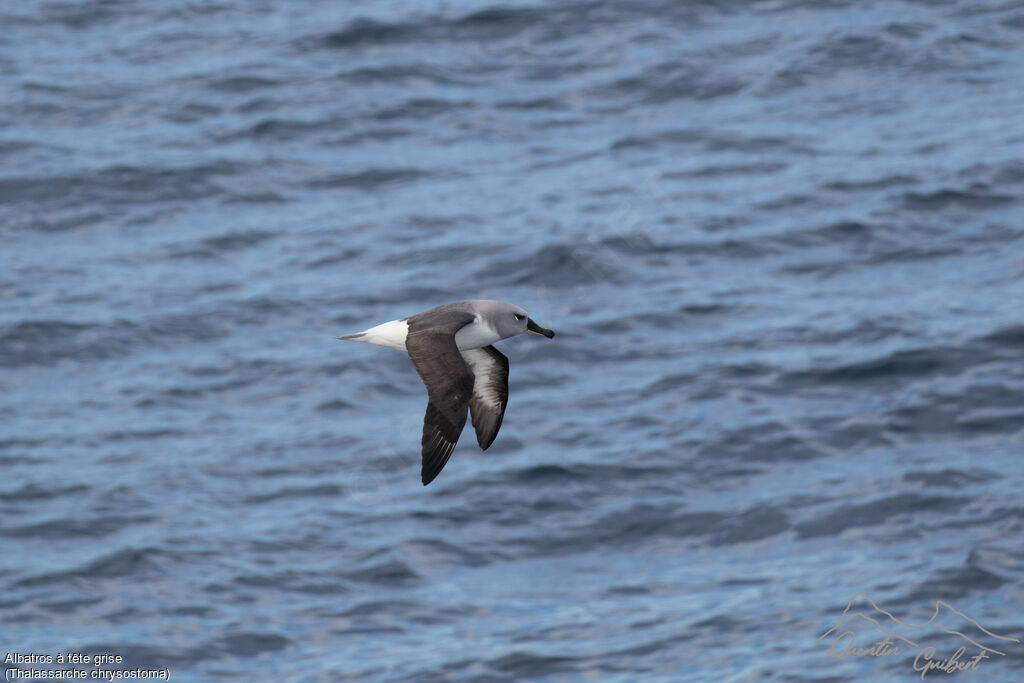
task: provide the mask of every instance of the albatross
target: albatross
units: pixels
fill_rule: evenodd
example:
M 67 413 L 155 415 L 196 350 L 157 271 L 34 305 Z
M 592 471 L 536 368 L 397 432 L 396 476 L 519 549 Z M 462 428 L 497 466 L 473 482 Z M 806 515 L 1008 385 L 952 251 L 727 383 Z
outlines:
M 362 342 L 399 349 L 407 352 L 427 389 L 428 401 L 423 427 L 421 479 L 424 487 L 435 479 L 448 461 L 464 427 L 469 408 L 480 448 L 485 451 L 493 442 L 500 428 L 508 399 L 509 360 L 493 346 L 495 342 L 526 332 L 554 338 L 554 332 L 535 323 L 522 308 L 511 303 L 489 300 L 468 300 L 443 305 L 409 317 L 383 323 L 358 333 L 340 336 L 336 339 Z

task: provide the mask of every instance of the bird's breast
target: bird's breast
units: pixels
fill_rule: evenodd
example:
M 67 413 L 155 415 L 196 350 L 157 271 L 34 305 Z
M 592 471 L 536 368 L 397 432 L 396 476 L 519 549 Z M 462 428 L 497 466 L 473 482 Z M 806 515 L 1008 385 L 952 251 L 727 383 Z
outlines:
M 487 325 L 478 317 L 476 321 L 465 326 L 456 332 L 455 339 L 457 347 L 461 350 L 480 348 L 494 343 L 502 339 L 502 338 L 494 329 Z

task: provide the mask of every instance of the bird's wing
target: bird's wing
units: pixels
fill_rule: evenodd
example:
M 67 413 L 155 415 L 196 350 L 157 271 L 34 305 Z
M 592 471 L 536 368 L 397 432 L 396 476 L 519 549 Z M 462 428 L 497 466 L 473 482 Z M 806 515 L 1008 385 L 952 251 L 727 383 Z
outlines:
M 435 320 L 429 325 L 417 325 L 414 318 L 410 320 L 409 332 L 406 339 L 406 347 L 410 357 L 428 391 L 428 403 L 424 420 L 422 443 L 422 483 L 427 485 L 438 475 L 448 461 L 466 422 L 466 415 L 474 385 L 473 375 L 458 349 L 454 337 L 456 331 L 473 320 L 475 316 L 468 314 L 444 316 L 441 321 Z
M 500 428 L 508 399 L 508 382 L 509 366 L 508 359 L 492 345 L 480 348 L 460 351 L 474 376 L 474 381 L 470 403 L 472 419 L 480 448 L 486 450 L 493 442 Z

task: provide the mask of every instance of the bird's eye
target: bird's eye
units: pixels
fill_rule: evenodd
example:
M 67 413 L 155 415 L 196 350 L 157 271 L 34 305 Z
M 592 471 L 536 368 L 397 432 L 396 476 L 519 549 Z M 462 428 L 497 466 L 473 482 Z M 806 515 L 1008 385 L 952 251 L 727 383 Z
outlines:
M 515 319 L 518 321 L 520 321 L 524 319 L 524 316 L 517 313 L 513 315 L 515 315 Z

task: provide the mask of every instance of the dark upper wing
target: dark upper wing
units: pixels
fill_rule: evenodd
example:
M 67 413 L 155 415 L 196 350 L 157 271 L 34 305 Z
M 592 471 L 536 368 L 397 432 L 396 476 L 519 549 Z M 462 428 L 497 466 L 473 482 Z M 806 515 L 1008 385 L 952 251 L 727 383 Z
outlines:
M 492 346 L 475 349 L 463 350 L 462 355 L 474 375 L 474 382 L 470 404 L 473 425 L 476 431 L 479 446 L 485 450 L 492 444 L 500 428 L 508 399 L 508 382 L 509 366 L 507 357 Z
M 409 330 L 406 340 L 406 347 L 412 361 L 428 390 L 428 406 L 425 414 L 422 441 L 422 483 L 429 484 L 440 472 L 449 459 L 466 421 L 466 414 L 473 388 L 473 375 L 459 351 L 454 339 L 455 332 L 475 318 L 471 313 L 450 312 L 430 320 L 416 320 L 420 315 L 409 319 Z

